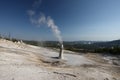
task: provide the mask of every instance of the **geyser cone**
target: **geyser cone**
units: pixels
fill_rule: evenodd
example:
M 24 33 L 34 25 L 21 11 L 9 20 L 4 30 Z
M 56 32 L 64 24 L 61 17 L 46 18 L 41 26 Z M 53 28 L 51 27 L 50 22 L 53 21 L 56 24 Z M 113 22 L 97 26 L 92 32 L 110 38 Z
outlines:
M 62 43 L 60 46 L 60 48 L 59 59 L 62 59 L 63 57 L 63 49 L 64 47 Z

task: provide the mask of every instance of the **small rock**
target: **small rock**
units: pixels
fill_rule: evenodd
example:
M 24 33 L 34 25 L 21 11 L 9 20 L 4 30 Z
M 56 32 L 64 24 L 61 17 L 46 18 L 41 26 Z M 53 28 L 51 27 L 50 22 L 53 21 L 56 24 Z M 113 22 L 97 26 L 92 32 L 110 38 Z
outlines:
M 113 77 L 113 80 L 117 80 L 117 79 Z
M 106 80 L 110 80 L 107 78 L 103 79 Z

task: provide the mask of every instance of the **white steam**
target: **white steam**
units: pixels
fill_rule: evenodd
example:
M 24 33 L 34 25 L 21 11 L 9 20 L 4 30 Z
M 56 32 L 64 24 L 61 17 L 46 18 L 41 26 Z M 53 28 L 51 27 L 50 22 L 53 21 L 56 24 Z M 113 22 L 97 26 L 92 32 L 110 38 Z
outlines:
M 59 30 L 57 25 L 55 25 L 54 21 L 51 17 L 47 17 L 47 23 L 48 27 L 50 27 L 51 28 L 55 35 L 58 39 L 61 44 L 62 44 L 62 39 L 60 30 Z
M 62 43 L 63 43 L 60 30 L 59 30 L 57 25 L 55 24 L 53 19 L 49 16 L 45 16 L 44 14 L 40 12 L 38 15 L 35 10 L 29 10 L 28 13 L 30 20 L 32 24 L 36 24 L 35 25 L 40 27 L 42 24 L 47 25 L 50 29 L 51 27 L 51 29 L 56 37 L 62 45 Z M 41 0 L 37 1 L 34 3 L 34 7 L 36 3 L 36 5 L 37 7 L 39 3 L 40 5 L 41 1 Z M 38 2 L 38 3 L 37 4 L 37 2 Z

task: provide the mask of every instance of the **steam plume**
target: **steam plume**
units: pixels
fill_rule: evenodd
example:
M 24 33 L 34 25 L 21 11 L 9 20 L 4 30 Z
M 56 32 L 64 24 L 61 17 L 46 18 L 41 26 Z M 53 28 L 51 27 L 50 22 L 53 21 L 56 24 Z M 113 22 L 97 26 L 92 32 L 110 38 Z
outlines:
M 62 45 L 62 43 L 63 43 L 60 30 L 59 30 L 57 25 L 55 23 L 53 19 L 49 16 L 45 16 L 45 14 L 41 12 L 39 14 L 35 13 L 38 11 L 34 10 L 30 9 L 32 10 L 28 10 L 28 14 L 31 22 L 32 24 L 36 24 L 35 25 L 40 27 L 42 24 L 47 25 L 50 29 L 51 27 L 51 29 L 56 37 Z M 41 4 L 41 0 L 37 0 L 39 1 L 36 1 L 33 5 L 34 8 L 36 8 Z

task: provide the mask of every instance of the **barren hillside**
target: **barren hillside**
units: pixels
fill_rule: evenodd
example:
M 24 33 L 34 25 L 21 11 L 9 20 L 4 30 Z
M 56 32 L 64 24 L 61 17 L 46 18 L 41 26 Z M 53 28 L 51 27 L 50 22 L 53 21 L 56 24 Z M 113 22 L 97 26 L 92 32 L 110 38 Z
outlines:
M 61 60 L 55 58 L 57 57 L 59 52 L 49 49 L 43 47 L 39 47 L 30 45 L 28 45 L 22 42 L 14 42 L 16 43 L 7 40 L 1 39 L 0 40 L 0 80 L 49 80 L 47 79 L 52 80 L 120 80 L 120 67 L 119 65 L 115 65 L 109 61 L 110 60 L 106 57 L 103 57 L 99 55 L 93 54 L 87 53 L 89 54 L 81 55 L 75 54 L 74 52 L 68 51 L 64 51 L 64 58 L 65 59 Z

